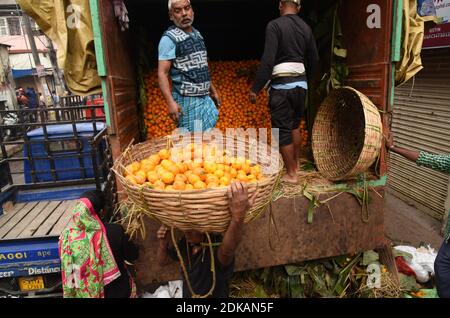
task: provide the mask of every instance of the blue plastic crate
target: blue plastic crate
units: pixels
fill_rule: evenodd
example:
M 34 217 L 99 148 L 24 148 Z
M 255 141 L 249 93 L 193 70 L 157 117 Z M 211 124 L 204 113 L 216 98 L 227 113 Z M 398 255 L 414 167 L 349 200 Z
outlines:
M 79 158 L 77 157 L 63 157 L 63 155 L 73 154 L 77 154 L 80 147 L 82 150 L 82 156 L 87 178 L 94 177 L 91 148 L 89 142 L 94 136 L 93 123 L 80 123 L 76 125 L 78 140 L 69 140 L 75 138 L 72 124 L 66 124 L 47 126 L 47 138 L 52 141 L 48 144 L 50 148 L 50 154 L 47 150 L 44 140 L 44 133 L 43 128 L 38 128 L 26 133 L 31 141 L 38 141 L 42 140 L 42 143 L 34 143 L 30 144 L 31 154 L 34 164 L 35 171 L 42 171 L 37 173 L 37 182 L 47 182 L 54 181 L 51 171 L 50 159 L 33 159 L 38 157 L 45 157 L 51 155 L 55 158 L 56 181 L 73 180 L 77 180 L 82 178 L 82 174 L 81 170 L 61 171 L 67 169 L 81 168 Z M 32 183 L 31 170 L 31 166 L 29 160 L 24 160 L 24 174 L 26 183 Z M 97 153 L 97 165 L 103 161 L 104 145 L 100 143 Z M 106 127 L 105 123 L 97 122 L 96 125 L 97 133 Z M 28 147 L 24 145 L 23 154 L 26 159 L 28 156 Z

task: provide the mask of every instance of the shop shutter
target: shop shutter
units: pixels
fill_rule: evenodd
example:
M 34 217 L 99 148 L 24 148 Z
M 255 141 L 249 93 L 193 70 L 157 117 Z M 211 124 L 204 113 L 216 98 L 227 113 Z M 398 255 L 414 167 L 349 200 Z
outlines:
M 396 88 L 392 129 L 395 137 L 396 145 L 415 150 L 422 150 L 435 153 L 450 153 L 450 48 L 443 49 L 422 50 L 422 60 L 424 69 L 412 79 L 403 85 Z M 419 167 L 398 155 L 391 153 L 390 162 L 389 184 L 394 193 L 405 199 L 436 219 L 442 220 L 445 213 L 444 205 L 448 194 L 449 180 L 448 175 L 427 168 Z

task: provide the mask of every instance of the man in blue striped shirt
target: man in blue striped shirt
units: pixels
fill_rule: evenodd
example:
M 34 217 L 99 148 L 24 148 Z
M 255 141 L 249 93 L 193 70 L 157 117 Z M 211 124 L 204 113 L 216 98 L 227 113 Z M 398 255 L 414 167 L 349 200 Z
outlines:
M 218 108 L 222 102 L 217 92 L 211 81 L 208 64 L 206 47 L 202 35 L 192 25 L 194 18 L 194 13 L 189 0 L 169 0 L 169 15 L 174 24 L 165 31 L 160 41 L 158 51 L 159 51 L 158 76 L 159 85 L 167 104 L 169 114 L 179 127 L 192 131 L 200 129 L 204 131 L 215 127 L 218 119 Z M 201 127 L 195 127 L 195 121 L 201 123 Z M 172 82 L 172 92 L 170 86 L 170 78 Z

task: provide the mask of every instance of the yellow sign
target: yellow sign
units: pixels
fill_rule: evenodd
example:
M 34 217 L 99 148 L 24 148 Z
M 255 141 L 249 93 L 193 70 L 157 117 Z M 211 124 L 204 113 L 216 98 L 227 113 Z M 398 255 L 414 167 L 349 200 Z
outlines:
M 21 291 L 30 291 L 44 289 L 44 281 L 42 276 L 34 276 L 32 277 L 23 277 L 19 278 L 19 286 Z

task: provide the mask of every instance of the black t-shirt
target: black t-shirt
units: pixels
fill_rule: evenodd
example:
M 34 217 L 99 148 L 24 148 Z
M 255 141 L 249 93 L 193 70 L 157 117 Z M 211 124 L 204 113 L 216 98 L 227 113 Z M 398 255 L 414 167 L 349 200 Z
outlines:
M 316 71 L 319 58 L 315 40 L 311 29 L 298 15 L 292 14 L 287 14 L 269 22 L 266 28 L 266 34 L 264 52 L 257 72 L 255 81 L 252 87 L 252 91 L 259 92 L 271 78 L 274 66 L 287 62 L 292 62 L 303 63 L 306 69 L 307 77 L 313 77 Z
M 104 223 L 107 236 L 113 255 L 121 274 L 119 277 L 104 287 L 105 298 L 129 298 L 131 293 L 130 279 L 124 261 L 132 262 L 138 258 L 138 247 L 131 241 L 129 241 L 128 237 L 125 233 L 123 228 L 118 224 Z
M 205 295 L 211 289 L 213 280 L 213 274 L 211 271 L 211 255 L 209 246 L 204 246 L 195 254 L 193 254 L 193 248 L 190 244 L 186 244 L 186 239 L 184 238 L 177 243 L 189 278 L 190 283 L 194 292 L 199 295 Z M 213 248 L 214 253 L 215 267 L 216 283 L 215 288 L 210 298 L 228 298 L 229 286 L 234 270 L 234 259 L 229 265 L 225 266 L 220 263 L 217 254 L 218 247 Z M 183 298 L 191 298 L 192 296 L 185 280 L 184 274 L 182 272 L 183 282 Z M 174 260 L 179 260 L 175 248 L 173 246 L 168 249 L 168 255 Z

